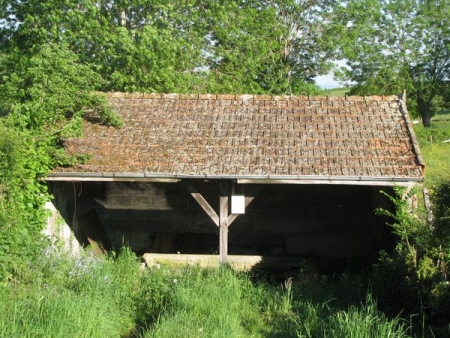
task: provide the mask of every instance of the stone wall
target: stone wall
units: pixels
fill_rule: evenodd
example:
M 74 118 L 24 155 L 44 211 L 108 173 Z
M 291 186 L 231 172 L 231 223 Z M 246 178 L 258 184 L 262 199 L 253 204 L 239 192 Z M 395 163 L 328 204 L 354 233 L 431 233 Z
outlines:
M 239 216 L 229 229 L 229 254 L 260 255 L 294 255 L 324 258 L 372 257 L 380 248 L 389 248 L 392 238 L 384 220 L 373 214 L 377 206 L 388 206 L 386 198 L 379 193 L 380 187 L 323 185 L 267 185 L 255 186 L 247 185 L 242 187 L 244 193 L 259 190 L 254 200 L 248 207 L 245 214 Z M 219 229 L 180 183 L 84 182 L 79 183 L 51 182 L 50 187 L 55 197 L 55 204 L 81 243 L 86 244 L 89 236 L 104 241 L 104 245 L 117 249 L 124 245 L 130 246 L 137 252 L 182 253 L 213 254 L 219 251 Z M 219 185 L 217 181 L 196 181 L 192 183 L 218 213 L 219 197 Z
M 45 230 L 44 228 L 43 234 L 49 238 L 52 243 L 57 243 L 63 247 L 66 251 L 75 254 L 79 254 L 81 247 L 81 245 L 75 237 L 73 231 L 62 217 L 52 202 L 47 202 L 45 207 L 49 212 L 49 216 L 47 220 L 47 224 Z

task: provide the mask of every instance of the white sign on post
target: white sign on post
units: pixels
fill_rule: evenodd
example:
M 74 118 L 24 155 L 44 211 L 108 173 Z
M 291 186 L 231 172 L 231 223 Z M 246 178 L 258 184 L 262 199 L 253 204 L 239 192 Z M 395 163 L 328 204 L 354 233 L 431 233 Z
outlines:
M 241 195 L 232 195 L 231 198 L 231 214 L 245 214 L 245 196 Z

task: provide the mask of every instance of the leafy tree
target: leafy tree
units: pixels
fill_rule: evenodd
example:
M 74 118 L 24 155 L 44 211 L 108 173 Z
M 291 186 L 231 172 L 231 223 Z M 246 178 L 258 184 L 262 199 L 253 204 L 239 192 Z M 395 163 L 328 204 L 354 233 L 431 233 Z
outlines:
M 318 89 L 313 83 L 313 79 L 316 75 L 326 73 L 330 67 L 331 49 L 326 39 L 331 7 L 334 1 L 322 0 L 265 0 L 263 1 L 241 1 L 231 2 L 223 1 L 222 10 L 213 10 L 211 32 L 212 46 L 208 49 L 209 69 L 215 81 L 211 91 L 216 91 L 217 86 L 220 92 L 248 92 L 282 94 L 316 93 Z
M 104 90 L 169 92 L 310 93 L 318 89 L 313 84 L 313 77 L 326 72 L 329 68 L 330 46 L 325 44 L 333 0 L 259 0 L 241 1 L 189 0 L 174 4 L 161 0 L 85 0 L 76 2 L 49 0 L 33 0 L 25 1 L 14 0 L 1 8 L 6 18 L 0 29 L 0 50 L 13 47 L 23 51 L 49 43 L 66 45 L 77 57 L 80 63 L 89 65 L 105 80 L 97 89 Z
M 334 24 L 333 18 L 334 14 L 333 9 L 337 2 L 333 0 L 281 0 L 273 1 L 269 0 L 270 5 L 276 9 L 280 35 L 277 39 L 280 43 L 278 52 L 279 58 L 275 69 L 278 75 L 270 80 L 279 86 L 278 92 L 303 93 L 305 87 L 312 84 L 317 75 L 326 74 L 331 68 L 330 61 L 336 52 L 335 43 L 333 38 Z
M 111 1 L 108 6 L 103 6 L 101 15 L 107 26 L 110 35 L 102 53 L 91 56 L 91 63 L 100 66 L 100 72 L 108 84 L 102 89 L 128 91 L 181 92 L 198 91 L 202 83 L 199 70 L 204 67 L 203 52 L 205 48 L 205 15 L 201 2 L 193 0 L 175 4 L 164 1 L 152 1 L 139 0 L 135 1 Z
M 191 26 L 187 30 L 185 21 L 189 22 L 200 17 L 198 8 L 191 9 L 196 1 L 188 1 L 176 6 L 165 1 L 105 1 L 86 0 L 77 2 L 48 0 L 44 1 L 30 0 L 25 2 L 13 0 L 7 8 L 7 23 L 0 29 L 3 48 L 12 46 L 22 51 L 48 43 L 63 44 L 76 55 L 81 63 L 91 65 L 105 80 L 98 89 L 108 90 L 137 91 L 181 91 L 189 83 L 192 71 L 199 66 L 198 61 L 202 48 Z
M 349 80 L 356 83 L 352 92 L 358 94 L 398 94 L 405 88 L 408 93 L 410 111 L 415 111 L 421 116 L 424 126 L 430 126 L 430 119 L 433 113 L 434 104 L 437 98 L 444 93 L 445 83 L 448 79 L 450 74 L 450 3 L 445 0 L 349 0 L 343 2 L 340 16 L 346 26 L 341 33 L 346 37 L 342 50 L 342 57 L 347 60 L 347 68 L 341 69 L 340 78 L 344 80 Z

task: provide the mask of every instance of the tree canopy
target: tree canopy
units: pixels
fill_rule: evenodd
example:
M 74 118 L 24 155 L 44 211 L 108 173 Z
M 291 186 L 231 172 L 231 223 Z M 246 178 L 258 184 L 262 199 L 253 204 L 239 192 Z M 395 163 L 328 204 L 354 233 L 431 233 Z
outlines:
M 421 115 L 424 126 L 430 126 L 430 119 L 436 108 L 438 98 L 443 97 L 448 88 L 445 84 L 449 81 L 450 71 L 450 3 L 446 0 L 348 0 L 341 4 L 341 15 L 346 26 L 342 30 L 341 34 L 345 37 L 342 49 L 342 57 L 347 60 L 347 67 L 341 70 L 340 78 L 355 83 L 351 93 L 360 94 L 397 94 L 405 89 L 408 93 L 408 105 L 411 111 Z
M 242 0 L 238 1 L 192 0 L 174 3 L 158 0 L 85 0 L 76 2 L 49 0 L 36 0 L 22 1 L 16 0 L 2 6 L 5 19 L 4 24 L 0 29 L 0 50 L 4 52 L 12 48 L 25 51 L 46 43 L 63 44 L 74 53 L 82 64 L 87 65 L 101 76 L 104 81 L 98 90 L 173 92 L 280 93 L 312 93 L 318 90 L 313 84 L 313 77 L 325 73 L 330 68 L 331 50 L 327 44 L 328 18 L 333 0 Z
M 428 125 L 438 103 L 449 98 L 448 88 L 450 56 L 449 39 L 450 4 L 444 0 L 242 0 L 235 1 L 215 0 L 187 0 L 175 4 L 160 0 L 84 0 L 78 1 L 36 0 L 11 0 L 0 4 L 0 49 L 1 86 L 16 85 L 10 75 L 18 72 L 17 67 L 23 67 L 26 58 L 37 60 L 46 46 L 72 55 L 67 60 L 74 60 L 81 73 L 92 74 L 86 77 L 91 89 L 103 91 L 142 91 L 149 92 L 311 94 L 319 92 L 313 77 L 325 74 L 330 70 L 332 60 L 339 59 L 348 60 L 347 68 L 340 70 L 340 80 L 354 82 L 352 94 L 398 94 L 406 88 L 408 94 L 410 111 L 421 114 L 424 124 Z

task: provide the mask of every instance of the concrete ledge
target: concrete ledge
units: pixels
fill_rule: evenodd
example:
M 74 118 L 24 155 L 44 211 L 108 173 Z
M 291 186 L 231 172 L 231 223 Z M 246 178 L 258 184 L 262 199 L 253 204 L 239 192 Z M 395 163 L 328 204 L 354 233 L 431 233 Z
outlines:
M 266 256 L 244 255 L 229 255 L 228 258 L 229 266 L 238 271 L 248 271 L 254 268 L 276 268 L 278 269 L 302 266 L 306 261 L 298 257 L 286 256 Z M 153 267 L 157 264 L 167 264 L 179 266 L 192 265 L 198 265 L 201 267 L 219 267 L 219 255 L 207 255 L 185 254 L 171 254 L 145 253 L 142 257 L 148 267 Z

